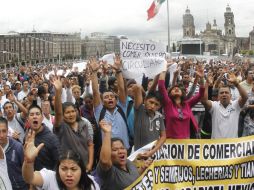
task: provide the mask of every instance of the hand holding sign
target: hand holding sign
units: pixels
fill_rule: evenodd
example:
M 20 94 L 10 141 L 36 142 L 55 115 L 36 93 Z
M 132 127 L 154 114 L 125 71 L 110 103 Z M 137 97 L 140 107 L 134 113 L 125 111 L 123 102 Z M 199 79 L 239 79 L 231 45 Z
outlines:
M 152 156 L 152 152 L 150 151 L 146 151 L 144 152 L 139 154 L 138 157 L 145 160 Z

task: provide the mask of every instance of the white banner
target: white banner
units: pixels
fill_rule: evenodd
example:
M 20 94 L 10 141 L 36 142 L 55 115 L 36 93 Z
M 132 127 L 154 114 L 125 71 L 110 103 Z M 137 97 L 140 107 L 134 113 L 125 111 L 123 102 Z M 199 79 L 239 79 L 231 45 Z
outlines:
M 123 62 L 123 73 L 125 78 L 131 79 L 135 79 L 139 81 L 141 77 L 142 79 L 142 74 L 145 74 L 147 77 L 152 78 L 157 74 L 164 70 L 165 70 L 166 66 L 167 63 L 165 59 L 166 53 L 166 48 L 163 44 L 155 42 L 139 41 L 121 40 L 120 43 L 120 48 L 121 58 Z

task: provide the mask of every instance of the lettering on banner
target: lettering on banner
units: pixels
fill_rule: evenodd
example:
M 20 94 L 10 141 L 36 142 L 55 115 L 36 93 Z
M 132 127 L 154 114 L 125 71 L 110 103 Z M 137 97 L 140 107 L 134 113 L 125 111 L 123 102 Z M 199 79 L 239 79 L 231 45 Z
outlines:
M 228 186 L 228 190 L 253 190 L 254 188 L 254 183 L 251 183 L 247 184 L 242 184 L 230 185 Z
M 161 165 L 163 166 L 154 167 L 154 171 L 155 177 L 154 175 L 155 183 L 156 184 L 161 184 L 165 183 L 172 184 L 176 184 L 186 182 L 190 182 L 193 184 L 195 184 L 195 178 L 193 174 L 193 168 L 190 166 L 179 166 L 175 165 L 173 166 Z
M 157 188 L 155 189 L 168 190 L 224 190 L 224 187 L 229 190 L 254 190 L 254 183 L 252 183 L 254 178 L 254 162 L 253 158 L 254 154 L 254 141 L 252 140 L 245 140 L 237 142 L 225 143 L 218 142 L 214 143 L 186 143 L 178 143 L 172 142 L 163 144 L 162 147 L 151 157 L 154 161 L 153 167 L 150 167 L 143 178 L 131 188 L 134 190 Z M 207 184 L 210 186 L 203 186 Z
M 142 180 L 137 183 L 131 190 L 153 190 L 153 174 L 152 170 L 148 170 L 142 179 Z
M 180 190 L 224 190 L 224 186 L 220 185 L 215 185 L 217 186 L 201 186 L 187 187 L 179 189 Z

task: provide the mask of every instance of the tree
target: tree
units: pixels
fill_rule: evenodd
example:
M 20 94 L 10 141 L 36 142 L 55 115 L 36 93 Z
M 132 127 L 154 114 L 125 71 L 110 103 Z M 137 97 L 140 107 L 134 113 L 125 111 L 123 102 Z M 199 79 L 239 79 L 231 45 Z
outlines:
M 254 51 L 253 50 L 249 50 L 249 54 L 248 52 L 249 55 L 254 55 Z

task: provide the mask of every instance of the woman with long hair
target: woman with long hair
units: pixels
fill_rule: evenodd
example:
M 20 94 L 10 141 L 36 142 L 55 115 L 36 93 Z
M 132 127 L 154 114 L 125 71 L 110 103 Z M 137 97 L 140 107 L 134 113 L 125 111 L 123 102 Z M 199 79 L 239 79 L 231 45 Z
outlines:
M 193 132 L 198 132 L 198 125 L 192 113 L 191 109 L 195 104 L 199 102 L 204 95 L 205 88 L 204 85 L 204 72 L 203 67 L 199 66 L 196 72 L 196 76 L 200 81 L 200 86 L 198 94 L 189 99 L 185 99 L 185 89 L 178 84 L 171 87 L 168 93 L 165 87 L 165 78 L 166 72 L 162 72 L 159 77 L 158 86 L 161 93 L 163 97 L 163 102 L 162 104 L 164 109 L 166 130 L 167 138 L 184 139 L 191 138 Z M 191 126 L 194 126 L 193 130 L 192 131 Z
M 45 168 L 39 171 L 34 171 L 34 162 L 39 152 L 44 145 L 43 143 L 36 147 L 34 146 L 35 132 L 30 130 L 26 139 L 24 149 L 24 155 L 25 157 L 22 168 L 22 172 L 24 179 L 27 183 L 37 187 L 39 187 L 45 190 L 95 190 L 100 189 L 97 183 L 93 179 L 92 177 L 87 175 L 83 162 L 80 156 L 76 153 L 71 150 L 65 151 L 60 157 L 56 167 L 56 171 L 49 170 Z
M 93 157 L 94 151 L 93 138 L 89 135 L 88 128 L 87 124 L 83 120 L 79 120 L 76 110 L 76 106 L 70 102 L 66 102 L 62 104 L 61 98 L 62 88 L 62 84 L 59 78 L 54 80 L 55 94 L 55 115 L 54 132 L 58 137 L 60 141 L 62 150 L 67 150 L 71 149 L 78 153 L 81 157 L 86 167 L 87 171 L 91 171 L 93 164 Z

